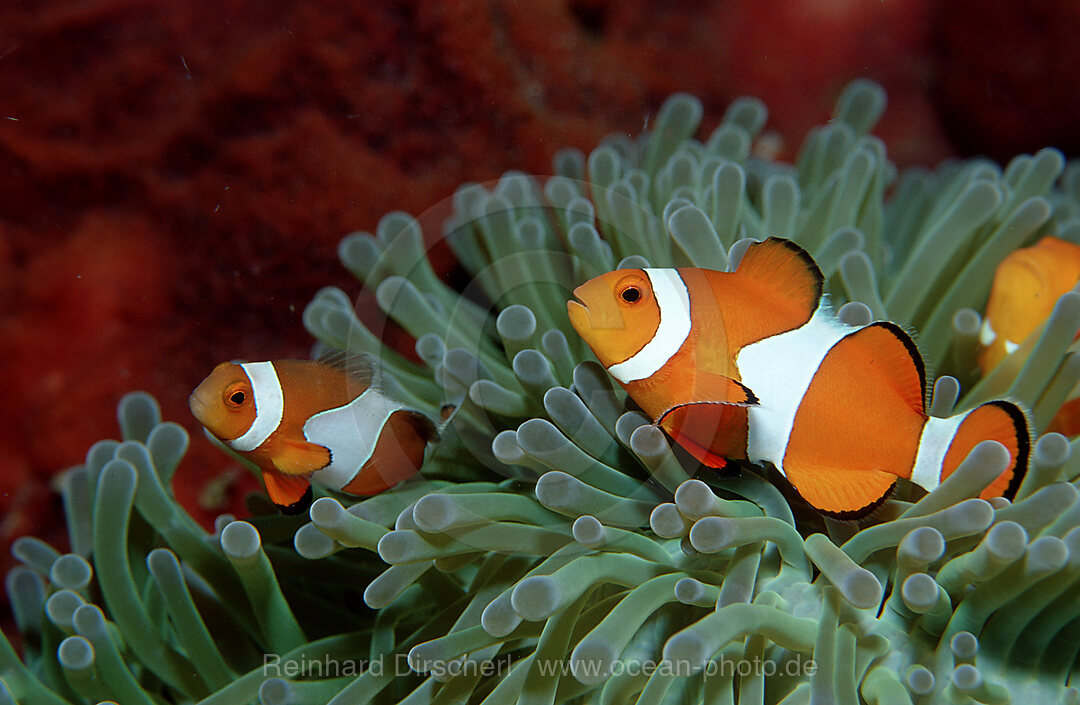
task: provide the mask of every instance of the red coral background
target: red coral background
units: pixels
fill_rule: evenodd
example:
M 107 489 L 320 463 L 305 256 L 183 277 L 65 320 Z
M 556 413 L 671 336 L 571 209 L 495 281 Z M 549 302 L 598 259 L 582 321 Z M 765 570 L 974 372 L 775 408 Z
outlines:
M 498 0 L 331 2 L 215 0 L 8 0 L 0 5 L 0 522 L 1 572 L 13 537 L 34 532 L 62 545 L 59 501 L 48 484 L 57 471 L 80 462 L 92 442 L 116 434 L 115 405 L 126 391 L 145 388 L 161 401 L 165 415 L 193 432 L 192 451 L 178 470 L 176 490 L 181 502 L 205 524 L 221 511 L 241 512 L 242 493 L 257 486 L 203 440 L 186 408 L 186 396 L 214 364 L 225 359 L 306 356 L 312 341 L 301 324 L 301 312 L 319 286 L 359 287 L 336 261 L 335 245 L 347 231 L 372 228 L 388 209 L 423 212 L 451 194 L 457 183 L 491 179 L 510 168 L 547 174 L 552 154 L 564 145 L 588 149 L 609 131 L 636 133 L 668 94 L 683 90 L 702 97 L 710 130 L 732 98 L 749 93 L 765 100 L 788 159 L 808 128 L 825 120 L 841 88 L 854 77 L 869 76 L 886 86 L 891 104 L 878 130 L 900 166 L 981 152 L 999 158 L 1053 144 L 1075 155 L 1080 96 L 1075 85 L 1080 3 L 901 0 L 807 0 L 652 3 L 641 0 Z

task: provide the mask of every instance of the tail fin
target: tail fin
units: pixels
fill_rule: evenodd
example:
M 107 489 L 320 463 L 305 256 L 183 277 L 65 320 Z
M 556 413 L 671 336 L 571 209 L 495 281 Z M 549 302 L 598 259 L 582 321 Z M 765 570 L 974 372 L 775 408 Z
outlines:
M 979 497 L 984 499 L 999 496 L 1011 499 L 1018 489 L 1028 466 L 1031 444 L 1030 431 L 1026 415 L 1020 407 L 1009 401 L 998 400 L 985 403 L 968 413 L 960 424 L 945 456 L 941 471 L 941 481 L 945 480 L 963 461 L 971 450 L 979 443 L 986 440 L 994 440 L 1003 444 L 1009 452 L 1013 461 L 1008 468 L 983 490 Z

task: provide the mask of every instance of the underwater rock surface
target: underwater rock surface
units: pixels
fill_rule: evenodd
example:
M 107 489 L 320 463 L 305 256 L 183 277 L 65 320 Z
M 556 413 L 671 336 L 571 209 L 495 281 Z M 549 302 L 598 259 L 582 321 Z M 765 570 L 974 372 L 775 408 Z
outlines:
M 844 90 L 831 123 L 812 132 L 793 167 L 749 156 L 767 117 L 761 101 L 740 98 L 703 143 L 695 139 L 703 106 L 688 94 L 671 97 L 646 136 L 609 138 L 589 153 L 561 151 L 546 182 L 515 171 L 488 186 L 468 184 L 456 191 L 444 235 L 471 278 L 463 296 L 433 272 L 417 220 L 402 211 L 385 215 L 374 234 L 354 233 L 341 242 L 339 256 L 390 317 L 416 338 L 417 363 L 386 347 L 357 317 L 350 294 L 327 287 L 306 308 L 303 321 L 323 346 L 369 353 L 380 361 L 388 391 L 434 415 L 447 400 L 459 407 L 419 480 L 360 502 L 321 496 L 306 517 L 283 517 L 257 501 L 248 521 L 223 514 L 209 534 L 178 505 L 170 488 L 189 439 L 144 392 L 126 396 L 117 412 L 123 439 L 101 441 L 63 479 L 70 554 L 39 540 L 19 539 L 6 586 L 25 646 L 22 658 L 0 640 L 0 703 L 193 702 L 211 704 L 502 702 L 933 703 L 1076 703 L 1080 640 L 1080 451 L 1062 435 L 1043 434 L 1015 501 L 974 499 L 1008 460 L 996 443 L 978 445 L 948 481 L 922 498 L 899 494 L 858 526 L 821 520 L 749 467 L 733 478 L 697 470 L 625 398 L 568 327 L 564 302 L 570 285 L 617 265 L 695 265 L 725 268 L 750 238 L 783 232 L 815 255 L 845 321 L 895 320 L 915 330 L 928 366 L 940 374 L 930 406 L 938 416 L 1003 395 L 1023 402 L 1043 429 L 1080 376 L 1068 349 L 1080 324 L 1078 296 L 1065 294 L 1042 330 L 980 380 L 974 362 L 980 314 L 997 261 L 1045 233 L 1080 242 L 1080 168 L 1052 150 L 1017 157 L 1004 168 L 984 160 L 946 163 L 934 171 L 897 171 L 870 130 L 886 106 L 880 86 L 860 80 Z

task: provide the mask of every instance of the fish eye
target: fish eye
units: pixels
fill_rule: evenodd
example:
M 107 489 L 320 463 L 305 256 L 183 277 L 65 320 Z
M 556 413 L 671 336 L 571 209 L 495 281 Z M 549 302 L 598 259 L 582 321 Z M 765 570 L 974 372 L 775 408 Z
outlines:
M 226 405 L 233 408 L 238 408 L 242 406 L 247 399 L 247 392 L 242 388 L 235 388 L 225 391 L 224 398 Z
M 620 297 L 624 302 L 632 304 L 641 300 L 641 292 L 638 287 L 631 285 L 622 290 Z

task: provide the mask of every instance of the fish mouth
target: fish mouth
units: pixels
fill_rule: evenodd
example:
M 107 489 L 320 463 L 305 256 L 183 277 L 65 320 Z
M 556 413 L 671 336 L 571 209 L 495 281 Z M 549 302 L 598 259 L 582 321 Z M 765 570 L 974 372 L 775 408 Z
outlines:
M 193 417 L 205 428 L 208 414 L 207 411 L 207 405 L 197 390 L 189 396 L 188 404 Z
M 580 333 L 587 324 L 588 318 L 588 307 L 580 298 L 575 291 L 572 299 L 567 301 L 567 313 L 572 326 Z
M 570 300 L 567 301 L 567 305 L 568 311 L 577 311 L 581 314 L 586 314 L 588 310 L 588 306 L 575 292 Z
M 568 302 L 568 306 L 572 304 L 587 310 L 589 308 L 582 298 L 581 291 L 585 286 L 579 286 L 572 291 L 572 299 Z
M 190 410 L 197 420 L 200 418 L 200 413 L 203 409 L 203 403 L 194 391 L 189 397 L 188 402 Z

